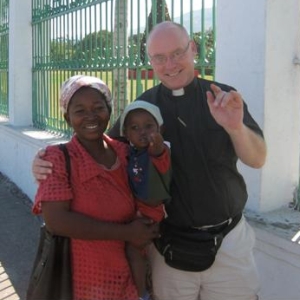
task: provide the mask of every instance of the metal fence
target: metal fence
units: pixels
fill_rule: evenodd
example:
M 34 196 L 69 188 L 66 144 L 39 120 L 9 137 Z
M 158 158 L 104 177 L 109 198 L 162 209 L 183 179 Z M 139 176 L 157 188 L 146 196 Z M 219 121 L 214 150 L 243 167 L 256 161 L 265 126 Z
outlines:
M 8 117 L 8 50 L 9 42 L 8 44 L 9 32 L 8 12 L 9 0 L 0 0 L 0 115 Z
M 145 90 L 158 83 L 151 69 L 145 50 L 145 43 L 149 32 L 154 25 L 164 20 L 172 20 L 182 24 L 187 28 L 191 38 L 195 40 L 199 53 L 195 61 L 195 72 L 204 77 L 214 78 L 215 52 L 215 10 L 216 0 L 90 0 L 32 0 L 33 64 L 33 80 L 32 84 L 33 106 L 33 123 L 35 127 L 61 134 L 71 134 L 60 112 L 58 99 L 60 85 L 65 79 L 75 74 L 86 74 L 98 76 L 108 84 L 112 91 L 114 100 L 112 122 L 119 116 L 125 106 Z

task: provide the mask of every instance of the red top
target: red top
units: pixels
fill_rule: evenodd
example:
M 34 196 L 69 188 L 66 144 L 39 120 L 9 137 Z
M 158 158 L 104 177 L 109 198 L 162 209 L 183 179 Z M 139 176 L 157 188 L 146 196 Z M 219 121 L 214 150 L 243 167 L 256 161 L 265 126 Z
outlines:
M 126 173 L 126 162 L 127 146 L 104 135 L 104 139 L 117 153 L 118 159 L 112 169 L 108 169 L 96 163 L 81 145 L 75 136 L 67 145 L 71 160 L 71 177 L 72 189 L 68 188 L 68 180 L 63 152 L 56 146 L 48 146 L 45 159 L 53 163 L 53 171 L 46 181 L 40 183 L 33 208 L 35 214 L 42 214 L 40 201 L 62 201 L 71 199 L 71 209 L 100 220 L 105 221 L 122 223 L 130 221 L 135 216 L 135 204 L 128 183 L 128 177 Z M 132 300 L 139 299 L 125 254 L 125 243 L 121 241 L 82 240 L 72 239 L 72 254 L 74 299 L 99 300 Z

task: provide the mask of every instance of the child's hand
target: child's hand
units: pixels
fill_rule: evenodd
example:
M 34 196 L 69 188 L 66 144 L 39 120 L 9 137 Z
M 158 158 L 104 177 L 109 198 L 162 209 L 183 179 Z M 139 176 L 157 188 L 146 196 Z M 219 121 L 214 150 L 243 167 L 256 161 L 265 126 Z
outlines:
M 164 144 L 162 135 L 158 132 L 154 133 L 151 133 L 149 136 L 149 141 L 148 152 L 150 156 L 160 156 L 163 152 L 165 147 Z

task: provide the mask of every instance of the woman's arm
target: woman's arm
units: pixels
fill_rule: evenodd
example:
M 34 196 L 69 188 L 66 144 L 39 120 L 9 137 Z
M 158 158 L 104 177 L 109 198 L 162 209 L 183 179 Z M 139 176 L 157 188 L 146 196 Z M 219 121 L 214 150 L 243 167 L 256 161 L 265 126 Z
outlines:
M 104 222 L 98 220 L 80 213 L 74 212 L 70 210 L 70 201 L 43 201 L 41 205 L 44 219 L 47 227 L 50 232 L 57 235 L 68 236 L 72 238 L 90 240 L 120 240 L 129 242 L 133 244 L 137 247 L 142 247 L 150 243 L 152 239 L 159 237 L 159 229 L 157 224 L 153 224 L 151 220 L 143 218 L 141 219 L 137 219 L 127 224 Z

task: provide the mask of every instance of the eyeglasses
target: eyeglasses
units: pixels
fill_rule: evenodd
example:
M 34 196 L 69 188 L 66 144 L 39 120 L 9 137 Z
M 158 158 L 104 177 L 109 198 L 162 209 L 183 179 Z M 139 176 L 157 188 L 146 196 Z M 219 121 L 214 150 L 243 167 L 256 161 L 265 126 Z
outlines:
M 151 56 L 148 54 L 151 63 L 158 65 L 163 65 L 167 63 L 168 59 L 168 57 L 171 61 L 176 63 L 183 59 L 189 48 L 190 42 L 192 41 L 189 41 L 187 45 L 184 49 L 179 49 L 175 51 L 168 56 L 164 55 L 157 55 Z

